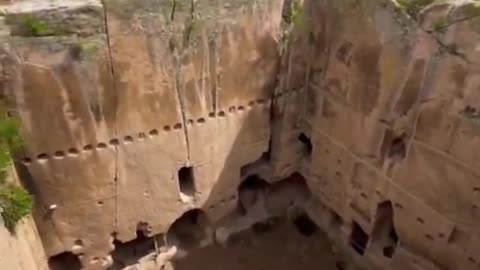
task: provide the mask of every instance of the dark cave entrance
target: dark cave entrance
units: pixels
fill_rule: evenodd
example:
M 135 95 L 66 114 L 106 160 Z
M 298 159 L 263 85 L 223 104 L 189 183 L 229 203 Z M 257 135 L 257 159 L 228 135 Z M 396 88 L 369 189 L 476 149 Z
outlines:
M 63 252 L 63 253 L 50 257 L 48 261 L 48 265 L 51 270 L 63 270 L 67 269 L 72 270 L 78 270 L 82 269 L 82 264 L 77 255 L 74 254 L 70 252 Z
M 399 240 L 397 233 L 394 226 L 394 213 L 392 204 L 390 201 L 386 201 L 379 204 L 378 203 L 375 219 L 374 225 L 372 233 L 372 249 L 374 249 L 382 252 L 383 256 L 388 258 L 392 258 L 395 253 Z
M 313 235 L 317 232 L 318 228 L 317 224 L 313 221 L 307 213 L 303 211 L 302 211 L 294 217 L 293 218 L 292 222 L 295 227 L 297 232 L 304 236 L 309 237 Z
M 403 137 L 398 137 L 393 139 L 391 143 L 390 149 L 388 155 L 388 157 L 396 161 L 398 161 L 404 159 L 406 155 L 407 146 L 406 145 L 404 137 L 402 136 Z
M 116 239 L 113 242 L 115 249 L 111 254 L 114 264 L 111 270 L 117 270 L 122 269 L 127 266 L 135 264 L 139 260 L 146 255 L 151 254 L 155 252 L 155 241 L 162 243 L 163 236 L 162 234 L 151 237 L 147 237 L 143 230 L 137 230 L 137 238 L 133 240 L 126 242 L 121 242 Z
M 351 235 L 350 236 L 350 244 L 353 248 L 358 254 L 363 255 L 367 246 L 369 240 L 369 236 L 368 235 L 361 227 L 358 223 L 354 222 L 353 222 Z
M 244 179 L 238 188 L 238 198 L 239 196 L 238 205 L 238 209 L 241 215 L 246 215 L 249 209 L 254 205 L 261 200 L 262 194 L 264 194 L 270 185 L 270 184 L 263 179 L 258 176 L 259 175 L 253 174 L 255 175 L 250 175 Z
M 406 134 L 399 135 L 395 135 L 391 130 L 387 130 L 384 136 L 381 148 L 382 157 L 390 159 L 395 162 L 400 161 L 406 157 L 407 148 L 406 139 Z
M 198 209 L 194 209 L 189 211 L 185 213 L 179 218 L 174 222 L 168 230 L 166 235 L 167 245 L 175 245 L 180 248 L 186 250 L 194 249 L 200 247 L 201 247 L 203 241 L 210 239 L 212 235 L 211 229 L 206 215 L 203 211 Z
M 305 153 L 310 157 L 313 151 L 313 145 L 310 138 L 308 137 L 303 133 L 301 133 L 298 137 L 298 141 L 303 145 Z

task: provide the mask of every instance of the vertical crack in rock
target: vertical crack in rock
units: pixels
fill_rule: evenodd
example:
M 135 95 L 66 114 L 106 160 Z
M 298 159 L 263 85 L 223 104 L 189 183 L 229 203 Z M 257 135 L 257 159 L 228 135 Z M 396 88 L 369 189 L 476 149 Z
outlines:
M 171 0 L 172 2 L 172 6 L 170 14 L 170 21 L 173 22 L 175 17 L 176 5 L 177 4 L 176 0 Z
M 186 110 L 184 102 L 184 98 L 180 92 L 179 86 L 180 82 L 181 62 L 179 58 L 178 60 L 178 50 L 177 52 L 176 63 L 175 80 L 175 90 L 177 94 L 177 97 L 179 102 L 181 113 L 182 122 L 184 134 L 187 151 L 187 163 L 191 162 L 190 161 L 191 153 L 189 137 L 187 126 L 187 121 Z
M 185 27 L 183 35 L 183 47 L 182 49 L 186 50 L 189 48 L 191 36 L 195 26 L 195 1 L 197 0 L 191 0 L 190 3 L 190 14 L 185 23 Z M 186 52 L 182 52 L 182 54 L 184 53 Z
M 186 54 L 189 48 L 189 44 L 192 31 L 194 26 L 195 20 L 195 0 L 190 0 L 190 15 L 184 25 L 183 39 L 183 43 L 181 48 L 175 45 L 173 50 L 176 62 L 175 79 L 175 87 L 180 107 L 184 133 L 186 146 L 187 150 L 187 163 L 190 163 L 191 155 L 190 139 L 189 137 L 187 115 L 186 116 L 187 110 L 185 103 L 186 99 L 184 92 L 180 90 L 179 86 L 181 85 L 182 81 L 181 73 L 182 69 L 182 59 Z M 176 1 L 174 0 L 173 2 L 171 19 L 174 20 L 174 15 L 176 7 Z
M 409 153 L 412 147 L 415 136 L 416 138 L 418 124 L 421 114 L 421 108 L 422 100 L 429 95 L 430 91 L 433 91 L 432 83 L 435 79 L 433 75 L 438 65 L 438 52 L 436 52 L 434 56 L 432 56 L 427 65 L 424 77 L 420 86 L 418 93 L 417 99 L 413 109 L 414 111 L 414 118 L 412 126 L 412 133 L 410 136 L 411 139 L 407 142 L 406 157 Z M 448 148 L 454 139 L 451 138 L 448 144 Z
M 208 41 L 208 51 L 210 72 L 211 90 L 212 110 L 215 114 L 216 116 L 217 112 L 218 101 L 217 86 L 217 80 L 216 76 L 217 72 L 217 45 L 215 39 L 213 39 Z
M 186 40 L 187 35 L 185 34 L 189 31 L 189 26 L 192 22 L 190 17 L 186 23 L 185 21 L 183 36 L 183 43 L 180 48 L 175 41 L 171 52 L 174 54 L 175 63 L 175 89 L 180 107 L 184 134 L 187 151 L 187 163 L 190 163 L 191 155 L 191 151 L 189 135 L 187 125 L 187 109 L 185 103 L 185 94 L 180 88 L 182 81 L 181 75 L 182 69 L 182 58 L 185 57 L 185 53 L 187 48 L 186 44 L 189 40 Z M 176 1 L 174 0 L 173 2 L 171 19 L 173 23 L 176 6 Z M 194 9 L 194 0 L 191 0 L 191 6 L 190 15 L 192 16 Z
M 110 66 L 110 73 L 112 77 L 112 85 L 114 93 L 114 108 L 115 112 L 114 127 L 114 138 L 118 137 L 118 119 L 117 115 L 118 109 L 118 93 L 116 85 L 116 77 L 114 65 L 113 61 L 113 57 L 109 32 L 108 19 L 107 8 L 107 4 L 105 0 L 101 1 L 103 7 L 104 15 L 104 26 L 106 38 L 108 55 L 108 63 Z M 114 192 L 115 196 L 114 217 L 114 228 L 117 228 L 118 220 L 118 178 L 119 156 L 118 145 L 114 145 L 115 156 L 114 175 Z
M 276 79 L 272 87 L 270 112 L 264 111 L 264 94 L 255 102 L 241 98 L 243 88 L 256 89 L 257 83 L 272 74 L 260 72 L 259 76 L 251 76 L 257 69 L 251 69 L 249 64 L 263 64 L 261 57 L 271 60 L 270 33 L 266 34 L 269 43 L 257 42 L 257 36 L 249 33 L 253 27 L 271 27 L 269 16 L 262 17 L 265 21 L 251 23 L 238 20 L 228 12 L 251 1 L 261 6 L 258 0 L 204 1 L 223 5 L 226 16 L 197 32 L 197 24 L 202 27 L 207 14 L 203 14 L 203 4 L 194 0 L 168 0 L 169 6 L 161 10 L 166 26 L 157 28 L 160 21 L 148 25 L 147 32 L 125 37 L 125 47 L 139 39 L 137 50 L 121 49 L 115 37 L 117 17 L 110 9 L 119 8 L 132 14 L 137 9 L 142 9 L 140 15 L 152 18 L 160 8 L 147 5 L 157 1 L 148 0 L 133 7 L 126 5 L 126 1 L 115 3 L 102 1 L 104 21 L 100 23 L 101 37 L 106 36 L 105 58 L 101 63 L 111 81 L 102 82 L 112 96 L 115 115 L 107 134 L 120 136 L 122 119 L 118 110 L 121 102 L 121 70 L 135 61 L 153 61 L 135 68 L 126 80 L 143 80 L 134 72 L 152 68 L 154 72 L 160 72 L 162 54 L 151 40 L 150 31 L 163 42 L 169 42 L 171 62 L 167 60 L 168 73 L 162 78 L 169 84 L 174 79 L 176 93 L 168 93 L 167 98 L 172 98 L 174 107 L 166 118 L 185 130 L 172 133 L 170 123 L 164 127 L 165 137 L 161 137 L 158 127 L 151 127 L 149 140 L 159 139 L 159 149 L 168 144 L 173 137 L 172 152 L 182 148 L 177 161 L 185 163 L 178 173 L 180 195 L 191 197 L 197 194 L 205 194 L 205 201 L 195 201 L 198 205 L 186 206 L 178 203 L 177 186 L 168 181 L 175 181 L 170 163 L 150 170 L 150 166 L 138 166 L 138 162 L 127 168 L 120 158 L 119 140 L 112 144 L 115 153 L 108 153 L 107 178 L 113 177 L 115 182 L 112 188 L 110 178 L 105 192 L 95 181 L 85 192 L 71 180 L 66 186 L 56 170 L 64 170 L 63 159 L 79 157 L 77 148 L 72 154 L 67 148 L 49 149 L 27 158 L 33 177 L 43 180 L 37 170 L 37 166 L 43 166 L 49 177 L 43 184 L 56 181 L 53 189 L 43 186 L 36 199 L 42 203 L 59 198 L 77 207 L 75 196 L 98 192 L 115 193 L 113 208 L 101 209 L 115 215 L 114 220 L 110 217 L 101 220 L 96 209 L 90 213 L 81 208 L 70 213 L 60 210 L 55 218 L 50 218 L 44 242 L 53 263 L 76 265 L 106 260 L 103 255 L 112 250 L 113 263 L 126 261 L 124 265 L 158 263 L 157 259 L 166 254 L 167 245 L 171 245 L 178 258 L 191 252 L 191 258 L 214 240 L 230 249 L 235 247 L 236 233 L 253 229 L 256 240 L 274 231 L 278 224 L 273 218 L 290 219 L 304 238 L 301 245 L 319 235 L 316 226 L 325 231 L 334 243 L 341 244 L 341 253 L 358 252 L 368 264 L 369 256 L 378 256 L 396 263 L 405 258 L 406 267 L 415 268 L 420 256 L 449 268 L 472 269 L 477 266 L 475 250 L 467 250 L 471 242 L 466 231 L 471 224 L 464 224 L 479 206 L 477 201 L 480 188 L 473 183 L 477 176 L 473 162 L 479 133 L 462 138 L 462 128 L 476 129 L 457 115 L 457 109 L 467 110 L 477 118 L 476 97 L 471 95 L 476 85 L 467 89 L 477 74 L 475 52 L 463 43 L 452 44 L 446 36 L 439 35 L 424 27 L 397 24 L 392 12 L 381 7 L 372 14 L 360 0 L 342 1 L 329 0 L 319 3 L 325 16 L 315 10 L 314 1 L 300 1 L 306 5 L 304 17 L 307 28 L 299 27 L 285 35 L 287 39 L 278 42 L 279 52 L 275 50 L 276 70 L 272 72 Z M 219 106 L 220 74 L 227 60 L 239 63 L 225 71 L 227 81 L 238 82 L 240 91 L 225 94 L 238 99 L 237 109 L 244 111 L 246 102 L 251 102 L 252 111 L 262 107 L 261 123 L 257 124 L 254 113 L 240 124 L 249 140 L 258 135 L 249 131 L 262 129 L 260 143 L 240 145 L 234 144 L 215 160 L 218 164 L 202 163 L 206 171 L 195 175 L 190 161 L 197 139 L 208 139 L 207 135 L 229 136 L 227 131 L 217 131 L 214 118 L 204 136 L 196 138 L 197 132 L 190 129 L 195 123 L 191 116 L 191 96 L 201 99 L 211 94 L 213 112 L 217 112 Z M 131 220 L 142 220 L 137 227 L 137 239 L 121 244 L 112 233 L 112 246 L 91 247 L 102 242 L 101 235 L 114 223 L 115 229 L 133 230 Z M 133 186 L 144 185 L 141 189 L 132 189 L 132 198 L 118 199 L 122 186 L 116 181 L 120 170 L 132 170 Z M 9 48 L 16 57 L 37 61 L 23 51 L 22 41 L 29 46 L 32 39 L 23 37 L 11 41 L 7 46 L 18 45 L 18 53 L 16 47 Z M 136 213 L 134 208 L 124 225 L 122 201 L 130 208 L 145 206 L 145 198 L 155 200 L 156 206 Z M 163 156 L 153 153 L 147 156 L 139 146 L 135 155 L 143 161 L 158 164 L 163 162 Z M 357 94 L 366 98 L 361 101 L 369 107 L 358 111 L 351 107 Z M 385 95 L 383 100 L 369 106 L 368 102 L 378 98 L 367 91 L 378 89 Z M 328 90 L 326 79 L 344 80 L 345 84 Z M 447 73 L 458 67 L 469 69 L 461 78 Z M 414 242 L 404 235 L 409 235 L 407 230 L 415 230 L 423 241 Z M 135 54 L 143 48 L 145 35 L 149 56 L 136 58 Z M 36 134 L 35 142 L 47 141 L 52 133 L 48 129 L 45 134 Z M 239 165 L 242 182 L 235 193 L 230 181 L 237 180 Z M 202 80 L 202 93 L 196 93 L 188 84 Z M 210 30 L 224 29 L 224 22 L 227 27 L 225 37 L 212 35 Z M 378 64 L 379 60 L 384 65 L 378 65 L 381 73 L 355 64 L 366 62 L 366 67 Z M 350 269 L 349 262 L 337 259 L 337 269 Z M 211 87 L 204 96 L 205 78 L 211 76 Z M 412 216 L 410 225 L 403 222 L 402 211 Z M 283 16 L 291 31 L 291 10 Z M 21 93 L 36 90 L 37 86 L 19 87 Z M 258 159 L 266 144 L 264 135 L 269 136 L 268 150 Z M 61 248 L 48 238 L 57 233 Z M 208 122 L 203 114 L 197 121 L 206 128 Z M 129 135 L 124 137 L 126 143 L 136 143 L 137 139 Z M 146 133 L 138 134 L 139 143 L 148 141 Z M 103 151 L 107 145 L 105 140 L 97 145 L 97 151 Z M 44 73 L 37 72 L 31 81 L 42 80 Z M 454 118 L 447 128 L 441 126 L 447 117 Z M 256 183 L 251 179 L 256 174 L 266 183 Z M 381 202 L 377 207 L 377 215 L 373 216 L 374 201 Z M 143 105 L 144 100 L 132 101 L 133 107 Z M 92 153 L 95 148 L 88 142 L 89 148 L 82 151 Z M 165 240 L 161 247 L 154 241 L 161 237 Z M 62 250 L 72 242 L 72 253 Z M 345 96 L 332 93 L 339 89 L 346 92 Z M 60 106 L 52 101 L 49 105 L 58 111 Z M 371 76 L 383 82 L 378 86 L 376 80 L 363 79 Z M 89 160 L 85 153 L 86 165 L 80 164 L 79 170 L 84 169 Z M 381 164 L 395 164 L 395 171 Z M 449 198 L 452 190 L 460 199 Z M 276 32 L 270 28 L 255 33 Z M 437 254 L 452 254 L 450 260 Z M 20 78 L 26 72 L 15 70 Z M 151 184 L 158 175 L 158 186 Z M 132 53 L 131 57 L 122 58 L 124 53 Z M 54 79 L 65 79 L 59 75 L 53 74 Z M 223 221 L 220 216 L 231 210 Z M 421 105 L 432 100 L 431 107 Z M 445 250 L 441 243 L 451 243 Z M 456 247 L 464 248 L 459 256 Z M 247 26 L 230 23 L 230 19 Z M 235 61 L 243 57 L 250 62 Z M 236 158 L 237 153 L 242 156 L 241 163 Z M 246 16 L 245 21 L 259 18 Z M 132 262 L 125 260 L 134 253 Z M 394 209 L 400 215 L 394 220 Z M 25 105 L 24 111 L 35 110 Z M 197 45 L 199 34 L 203 44 Z M 51 35 L 48 41 L 58 42 Z M 40 90 L 50 87 L 39 84 Z M 458 163 L 455 167 L 449 166 L 453 161 Z M 140 250 L 140 245 L 146 244 L 145 250 Z M 396 40 L 400 47 L 391 46 Z M 347 51 L 354 45 L 351 56 Z M 33 47 L 41 43 L 37 38 Z M 105 207 L 102 200 L 97 207 Z M 247 10 L 254 15 L 258 10 Z M 450 75 L 456 78 L 450 84 Z M 311 123 L 320 123 L 312 129 Z M 247 157 L 243 150 L 253 154 Z M 380 160 L 374 160 L 379 151 Z M 417 178 L 428 183 L 415 182 Z M 367 16 L 372 25 L 365 23 Z M 215 227 L 217 222 L 225 227 Z M 195 65 L 200 58 L 202 65 Z M 165 159 L 172 159 L 167 152 Z M 320 19 L 311 19 L 319 14 Z M 382 43 L 379 47 L 370 44 Z M 441 150 L 436 141 L 441 141 Z M 163 264 L 155 269 L 164 269 Z M 431 192 L 430 183 L 436 193 Z M 80 192 L 70 196 L 69 192 Z M 51 57 L 50 50 L 45 56 Z M 314 110 L 322 110 L 318 115 Z M 58 46 L 61 53 L 64 47 Z M 183 127 L 179 124 L 181 116 Z M 276 259 L 281 256 L 275 252 Z M 59 144 L 52 140 L 55 147 Z M 218 8 L 211 5 L 206 8 Z M 471 29 L 458 30 L 467 32 Z M 75 143 L 75 138 L 68 138 Z

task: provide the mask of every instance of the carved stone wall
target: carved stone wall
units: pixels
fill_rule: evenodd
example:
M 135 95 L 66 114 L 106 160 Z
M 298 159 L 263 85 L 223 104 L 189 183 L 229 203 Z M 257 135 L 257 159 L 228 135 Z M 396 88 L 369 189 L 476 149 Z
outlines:
M 1 40 L 2 85 L 13 112 L 22 119 L 26 148 L 17 165 L 21 178 L 36 197 L 35 218 L 47 255 L 53 258 L 74 255 L 86 269 L 102 269 L 112 264 L 111 254 L 117 244 L 135 241 L 140 233 L 147 237 L 163 236 L 184 213 L 199 210 L 213 227 L 236 209 L 239 203 L 238 188 L 244 179 L 255 174 L 272 184 L 296 173 L 303 176 L 312 195 L 305 206 L 311 216 L 338 243 L 342 244 L 362 261 L 388 269 L 479 269 L 480 245 L 478 233 L 480 183 L 476 166 L 478 137 L 478 56 L 479 25 L 473 0 L 461 4 L 434 4 L 420 12 L 416 21 L 406 15 L 393 1 L 313 0 L 300 1 L 300 10 L 288 0 L 167 0 L 51 1 L 29 0 L 3 4 Z M 300 13 L 300 18 L 293 21 L 288 17 Z

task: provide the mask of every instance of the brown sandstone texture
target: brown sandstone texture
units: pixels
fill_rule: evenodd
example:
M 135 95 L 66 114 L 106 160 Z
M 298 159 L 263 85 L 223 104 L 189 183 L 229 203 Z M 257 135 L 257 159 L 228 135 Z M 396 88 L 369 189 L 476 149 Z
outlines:
M 155 269 L 172 266 L 170 261 L 201 252 L 211 244 L 228 246 L 235 235 L 260 222 L 280 217 L 298 221 L 300 211 L 319 227 L 350 262 L 369 269 L 428 270 L 467 270 L 480 268 L 480 172 L 476 164 L 480 158 L 480 56 L 479 52 L 480 28 L 478 1 L 438 1 L 424 8 L 412 19 L 394 0 L 105 0 L 22 0 L 1 2 L 1 86 L 12 113 L 21 119 L 25 148 L 16 165 L 21 179 L 37 200 L 33 215 L 52 269 Z

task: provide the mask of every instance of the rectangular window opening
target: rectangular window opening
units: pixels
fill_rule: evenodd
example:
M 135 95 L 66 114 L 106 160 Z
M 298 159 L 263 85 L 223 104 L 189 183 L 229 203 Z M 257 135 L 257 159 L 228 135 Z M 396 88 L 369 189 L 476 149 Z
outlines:
M 369 237 L 367 233 L 362 229 L 360 225 L 355 222 L 353 222 L 352 231 L 350 237 L 350 244 L 353 248 L 358 254 L 363 255 L 367 246 L 369 239 Z
M 190 196 L 194 196 L 196 191 L 194 180 L 194 178 L 193 167 L 182 167 L 178 172 L 178 179 L 179 183 L 180 191 L 183 195 Z

